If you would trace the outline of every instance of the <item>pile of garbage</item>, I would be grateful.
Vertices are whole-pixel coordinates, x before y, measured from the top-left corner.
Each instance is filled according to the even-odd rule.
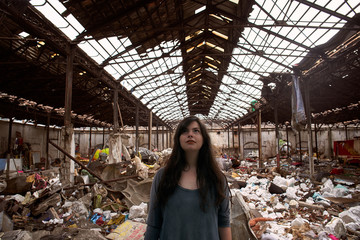
[[[138,155],[129,160],[114,164],[105,164],[100,161],[94,161],[88,164],[88,171],[79,167],[72,186],[64,186],[59,179],[59,168],[37,172],[12,173],[9,180],[0,175],[0,239],[7,239],[108,239],[143,239],[146,228],[147,212],[152,178],[170,153],[172,149],[167,149],[161,152],[150,152],[142,149],[141,153],[146,159],[145,163]],[[253,162],[245,161],[235,168],[230,160],[223,158],[217,160],[228,180],[232,195],[231,206],[231,223],[233,239],[262,239],[266,240],[299,239],[360,239],[360,185],[358,168],[345,168],[335,172],[331,162],[318,162],[315,178],[309,178],[307,166],[295,166],[282,161],[281,168],[277,170],[275,162],[269,162],[264,169],[259,169]]]
[[[59,172],[60,168],[54,167],[50,170],[35,172],[17,172],[11,173],[9,179],[5,179],[5,174],[0,177],[0,239],[7,239],[119,239],[142,239],[146,229],[147,207],[150,197],[150,190],[152,182],[152,178],[169,150],[157,153],[156,158],[152,165],[145,164],[137,155],[129,161],[124,161],[114,164],[105,164],[101,161],[92,161],[85,169],[77,168],[73,186],[65,186],[61,183]]]
[[[243,164],[240,168],[228,170],[227,174],[233,197],[242,198],[243,206],[249,213],[249,220],[248,225],[255,238],[268,240],[297,239],[318,239],[322,240],[333,239],[360,239],[360,182],[358,168],[346,168],[343,175],[331,175],[332,170],[328,171],[323,167],[317,169],[317,179],[310,179],[307,173],[307,167],[283,166],[280,171],[270,165],[265,170],[259,171],[258,169],[249,167],[250,165]]]

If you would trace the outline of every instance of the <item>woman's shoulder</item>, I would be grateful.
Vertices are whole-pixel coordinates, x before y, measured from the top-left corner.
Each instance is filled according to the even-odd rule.
[[[154,181],[160,181],[161,178],[164,172],[164,169],[166,168],[163,167],[161,168],[156,172],[154,177]]]
[[[162,175],[164,171],[165,167],[161,167],[156,173],[156,175]]]

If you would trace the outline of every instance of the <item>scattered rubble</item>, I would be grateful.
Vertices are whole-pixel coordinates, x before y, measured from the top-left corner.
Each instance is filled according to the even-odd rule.
[[[37,172],[33,171],[12,173],[9,180],[1,177],[0,216],[1,239],[87,239],[142,239],[145,231],[148,205],[152,178],[156,172],[164,164],[164,158],[172,152],[168,149],[162,152],[151,153],[144,151],[148,156],[145,162],[137,156],[119,163],[105,164],[98,161],[91,162],[85,169],[79,166],[73,187],[63,186],[59,179],[59,168]],[[264,169],[258,169],[254,161],[239,161],[235,168],[231,165],[233,161],[227,161],[219,158],[218,161],[227,177],[232,194],[231,220],[233,239],[268,239],[320,239],[360,239],[360,189],[358,168],[352,167],[344,167],[342,172],[331,173],[334,167],[327,161],[318,163],[317,175],[313,179],[308,176],[306,164],[294,166],[286,160],[281,161],[281,170],[276,168],[276,159],[270,159]]]
[[[171,152],[167,150],[156,154],[156,158],[152,157],[147,159],[155,159],[152,165],[145,164],[139,157],[134,157],[128,161],[124,161],[117,163],[107,163],[102,159],[92,161],[87,165],[74,161],[78,164],[77,173],[73,187],[63,186],[59,179],[59,167],[54,167],[50,170],[36,171],[12,172],[8,180],[5,176],[0,176],[1,189],[0,196],[0,225],[1,239],[59,239],[127,239],[125,236],[141,240],[146,229],[147,205],[149,201],[152,177],[163,162],[163,158]]]
[[[282,162],[280,172],[276,167],[276,159],[272,160],[265,169],[259,170],[253,162],[243,161],[240,167],[227,171],[227,175],[233,196],[241,196],[244,200],[244,205],[249,208],[250,215],[248,224],[257,239],[265,239],[356,239],[360,239],[360,182],[358,168],[350,166],[344,168],[342,174],[336,175],[324,174],[320,181],[309,178],[308,165],[296,166]],[[331,173],[333,165],[326,161],[326,168],[324,162],[319,162],[317,173]]]

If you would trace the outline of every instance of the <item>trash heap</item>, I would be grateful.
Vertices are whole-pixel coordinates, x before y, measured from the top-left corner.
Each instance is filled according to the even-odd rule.
[[[150,197],[150,191],[152,179],[169,150],[157,153],[156,160],[152,165],[144,164],[139,157],[135,157],[128,161],[112,164],[105,164],[100,161],[92,161],[87,168],[102,178],[98,179],[85,169],[77,168],[74,186],[63,186],[59,179],[59,168],[54,167],[50,170],[35,172],[20,172],[11,173],[9,179],[5,179],[5,174],[0,176],[0,239],[7,239],[92,239],[142,239],[146,229],[147,207]]]
[[[355,167],[343,168],[337,165],[332,168],[332,163],[327,162],[319,163],[315,179],[310,179],[307,170],[308,166],[294,166],[283,163],[280,170],[276,169],[274,162],[261,171],[248,162],[243,162],[240,167],[226,171],[232,193],[233,199],[241,200],[244,211],[248,213],[248,228],[251,233],[249,239],[283,240],[281,239],[318,239],[322,240],[333,239],[360,239],[360,186],[359,169]],[[342,174],[331,175],[335,172]],[[337,169],[342,169],[342,171],[333,171]],[[238,230],[233,228],[233,232]]]
[[[171,151],[170,149],[154,153],[142,149],[141,153],[146,161],[136,157],[114,164],[106,164],[100,161],[94,161],[87,165],[88,171],[78,167],[73,186],[63,186],[59,179],[59,168],[37,172],[12,173],[9,180],[0,175],[0,239],[7,239],[112,239],[143,239],[146,228],[147,211],[153,177]],[[306,165],[295,166],[282,161],[280,170],[276,168],[276,164],[270,161],[264,169],[259,169],[254,162],[244,160],[230,167],[231,161],[217,159],[227,177],[232,194],[231,215],[231,223],[233,239],[276,239],[280,240],[284,239],[360,239],[360,188],[358,168],[343,168],[339,165],[333,166],[330,161],[317,162],[316,176],[310,180]],[[94,177],[90,172],[96,173],[101,179]]]

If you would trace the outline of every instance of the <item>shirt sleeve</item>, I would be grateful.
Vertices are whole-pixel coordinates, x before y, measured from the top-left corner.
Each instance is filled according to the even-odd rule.
[[[147,221],[147,227],[144,240],[155,240],[159,239],[162,223],[162,215],[161,208],[157,203],[157,198],[156,194],[163,170],[164,169],[160,169],[156,174],[153,181],[151,188],[150,194],[149,211]]]
[[[230,227],[230,209],[229,205],[230,199],[230,191],[227,182],[225,178],[225,184],[224,189],[225,193],[225,197],[223,201],[221,203],[218,210],[218,227]]]

